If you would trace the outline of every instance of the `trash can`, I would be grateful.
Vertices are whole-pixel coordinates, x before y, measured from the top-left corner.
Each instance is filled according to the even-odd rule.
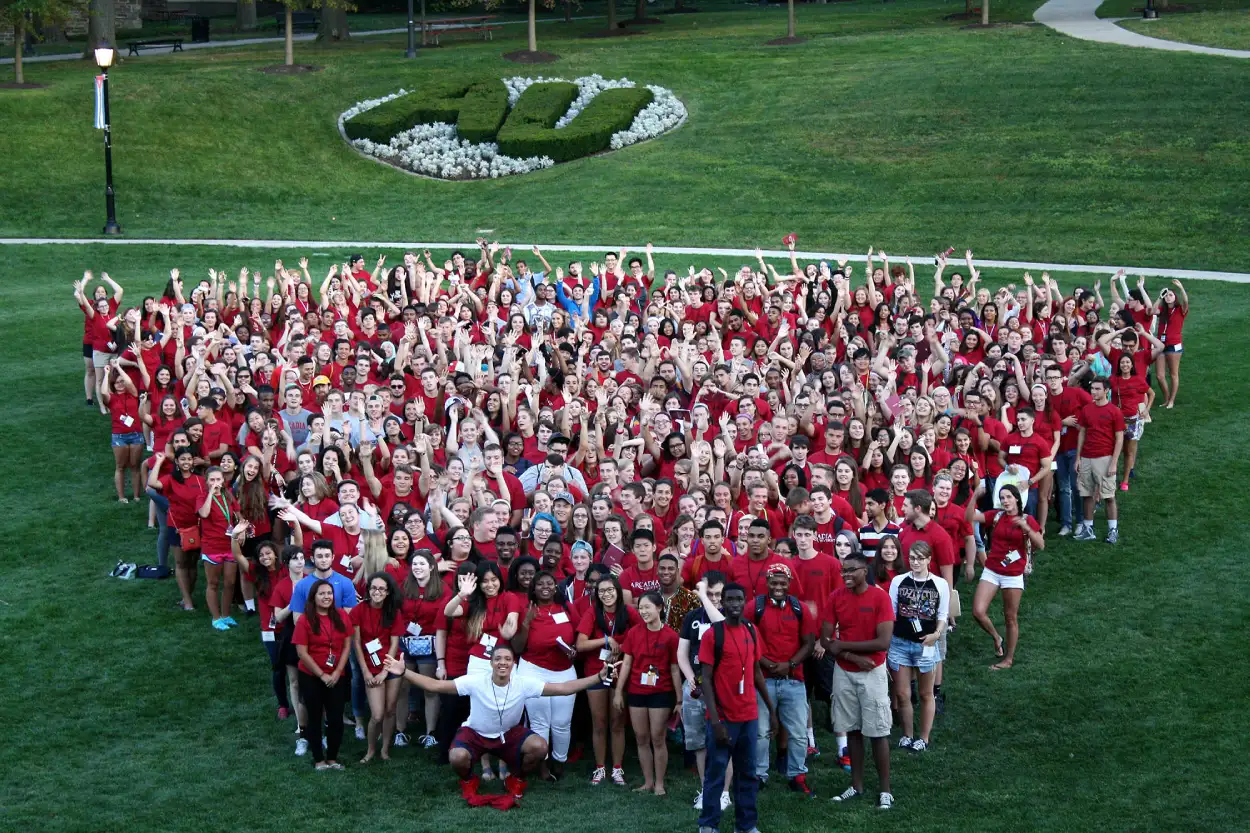
[[[191,41],[194,43],[205,43],[210,41],[210,21],[208,17],[198,16],[191,17]]]

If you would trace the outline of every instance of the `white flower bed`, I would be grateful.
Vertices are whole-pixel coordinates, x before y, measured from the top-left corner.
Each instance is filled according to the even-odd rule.
[[[437,123],[419,125],[394,137],[384,144],[362,139],[351,141],[352,146],[367,155],[422,175],[446,179],[485,179],[524,173],[551,167],[556,163],[549,157],[513,158],[500,154],[496,143],[474,143],[459,138],[454,125]],[[613,135],[608,146],[614,150],[661,135],[682,123],[688,114],[684,106],[667,88],[648,85],[653,94],[653,102],[641,110],[628,128]],[[600,92],[608,89],[633,88],[635,83],[627,79],[607,79],[595,74],[574,79],[580,93],[554,127],[558,129],[570,124]],[[509,107],[514,106],[526,89],[534,83],[568,81],[562,78],[518,77],[502,79],[508,92]],[[361,102],[340,114],[338,123],[341,133],[347,121],[359,114],[407,94],[403,89],[394,94]]]

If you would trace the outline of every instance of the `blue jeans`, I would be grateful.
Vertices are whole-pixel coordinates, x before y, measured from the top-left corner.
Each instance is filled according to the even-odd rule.
[[[1077,486],[1076,457],[1076,448],[1068,451],[1059,452],[1056,457],[1057,469],[1055,473],[1055,480],[1057,485],[1059,518],[1061,526],[1072,526],[1075,513],[1075,501],[1079,499]]]
[[[358,721],[365,719],[368,714],[368,702],[363,675],[357,661],[355,651],[351,650],[350,655],[351,677],[351,703],[353,716]]]
[[[756,770],[755,754],[758,732],[756,720],[742,722],[723,722],[728,734],[728,745],[723,747],[716,743],[712,722],[708,723],[706,730],[707,755],[703,788],[705,798],[698,822],[699,827],[718,828],[722,814],[719,797],[725,788],[725,774],[731,756],[734,764],[734,790],[735,830],[749,831],[757,825],[756,799],[759,784],[753,774]]]
[[[168,525],[168,517],[169,501],[161,492],[148,488],[146,493],[152,501],[155,507],[155,513],[158,526],[158,535],[156,543],[157,559],[158,567],[168,567],[169,553],[171,536],[178,533]]]
[[[1025,498],[1026,504],[1026,514],[1036,519],[1038,516],[1038,510],[1039,488],[1035,485],[1029,488],[1026,495],[1021,496]]]
[[[789,742],[787,748],[786,776],[790,779],[807,772],[805,764],[808,705],[805,685],[802,681],[791,679],[769,679],[765,680],[767,689],[777,711],[779,722],[789,735]],[[759,714],[756,753],[756,775],[762,778],[767,776],[770,757],[770,728],[766,719],[767,709],[762,697],[756,692]]]

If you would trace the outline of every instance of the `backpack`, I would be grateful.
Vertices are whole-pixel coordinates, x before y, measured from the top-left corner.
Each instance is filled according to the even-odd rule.
[[[756,624],[758,624],[766,608],[768,598],[764,594],[756,597],[755,602],[753,619]],[[794,596],[788,594],[787,599],[790,606],[801,626],[804,611],[802,603]]]
[[[722,658],[724,646],[725,630],[725,621],[710,623],[713,631],[714,661],[713,664],[713,673],[718,668]],[[751,640],[753,648],[756,641],[755,626],[750,622],[744,619],[742,623],[746,628]]]

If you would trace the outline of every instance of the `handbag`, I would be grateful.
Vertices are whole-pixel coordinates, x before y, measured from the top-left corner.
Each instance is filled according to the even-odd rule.
[[[428,659],[434,656],[434,637],[427,635],[420,636],[404,636],[400,638],[405,653],[413,659]]]
[[[180,543],[180,547],[184,552],[201,549],[200,527],[198,525],[178,529]]]

